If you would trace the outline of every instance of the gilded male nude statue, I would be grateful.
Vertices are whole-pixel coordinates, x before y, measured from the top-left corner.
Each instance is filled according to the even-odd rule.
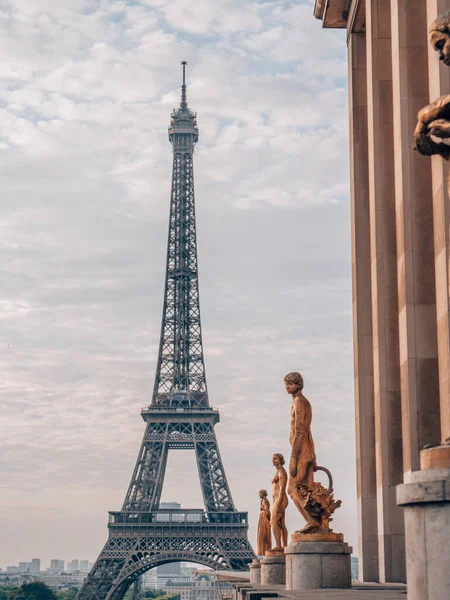
[[[297,533],[313,532],[320,528],[320,521],[314,518],[307,509],[306,492],[314,487],[314,473],[317,466],[314,445],[311,432],[312,409],[309,402],[302,392],[303,386],[303,379],[300,373],[294,372],[286,375],[284,379],[286,391],[292,395],[293,402],[291,412],[290,443],[292,448],[289,468],[288,493],[297,508],[306,521],[305,527]]]

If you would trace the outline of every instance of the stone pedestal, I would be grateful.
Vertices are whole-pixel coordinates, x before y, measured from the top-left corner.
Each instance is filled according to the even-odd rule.
[[[261,585],[268,585],[275,584],[284,585],[286,581],[286,559],[283,552],[269,550],[266,552],[265,557],[260,560],[261,568]]]
[[[450,445],[427,449],[421,452],[421,470],[412,472],[407,483],[397,486],[397,503],[405,508],[406,558],[408,593],[408,600],[449,600],[450,594]]]
[[[250,583],[255,584],[261,584],[261,563],[259,559],[254,559],[252,563],[251,563],[249,567],[250,571]]]
[[[311,589],[332,588],[346,589],[351,587],[351,555],[352,549],[343,540],[342,534],[327,533],[323,534],[293,534],[291,544],[285,549],[286,559],[286,589],[299,591]]]

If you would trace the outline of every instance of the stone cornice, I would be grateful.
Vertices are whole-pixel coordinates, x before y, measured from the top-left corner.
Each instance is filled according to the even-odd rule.
[[[344,18],[345,11],[348,10],[348,0],[316,0],[314,8],[314,16],[318,19],[322,20],[323,26],[325,28],[346,28],[347,25],[346,18]]]

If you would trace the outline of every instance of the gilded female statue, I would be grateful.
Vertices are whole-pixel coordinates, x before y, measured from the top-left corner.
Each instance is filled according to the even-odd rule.
[[[270,511],[270,504],[268,498],[267,499],[268,494],[266,490],[259,490],[259,496],[261,500],[260,507],[260,515],[258,524],[257,539],[257,556],[265,556],[266,550],[270,550],[272,545],[270,519],[271,518]]]
[[[276,469],[276,473],[272,481],[272,489],[273,503],[271,517],[271,524],[273,533],[275,540],[275,546],[272,550],[282,551],[284,547],[288,545],[288,534],[285,522],[285,513],[288,503],[288,499],[286,490],[288,479],[286,471],[283,466],[286,463],[282,454],[277,453],[273,455],[273,464]]]

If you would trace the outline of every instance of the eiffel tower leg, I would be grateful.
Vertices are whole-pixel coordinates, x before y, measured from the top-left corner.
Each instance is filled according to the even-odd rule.
[[[146,430],[136,465],[128,491],[123,505],[122,510],[127,511],[132,511],[155,510],[159,505],[166,468],[168,451],[168,445],[166,440],[167,434],[167,429],[164,425],[163,434],[155,435],[149,423]],[[155,441],[155,437],[160,439],[160,441]]]
[[[134,582],[133,595],[133,600],[141,600],[141,578],[139,578]]]
[[[201,433],[197,429],[196,434],[195,449],[198,469],[204,502],[207,512],[231,511],[235,510],[231,494],[226,477],[213,427],[209,424],[204,424]],[[206,438],[207,442],[202,440]]]
[[[107,558],[104,556],[108,549],[110,543],[108,541],[100,556],[97,560],[95,564],[77,595],[77,600],[104,600],[112,588],[114,587],[113,582],[122,570],[125,562],[124,558]]]

